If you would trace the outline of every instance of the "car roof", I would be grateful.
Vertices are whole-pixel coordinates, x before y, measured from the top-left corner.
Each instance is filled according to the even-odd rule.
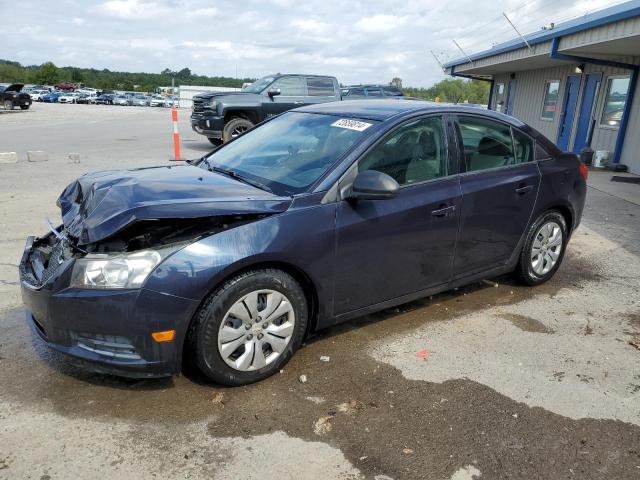
[[[407,99],[399,97],[395,99],[351,100],[317,104],[298,108],[293,111],[341,116],[352,118],[358,118],[382,121],[409,116],[416,113],[462,113],[479,114],[491,118],[504,121],[520,127],[525,125],[516,118],[493,111],[462,104],[449,104]]]

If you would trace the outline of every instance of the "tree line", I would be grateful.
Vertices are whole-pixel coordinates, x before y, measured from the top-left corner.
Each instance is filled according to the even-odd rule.
[[[188,67],[175,72],[167,68],[158,73],[137,73],[112,71],[108,69],[79,68],[75,67],[58,67],[50,61],[40,65],[23,66],[19,63],[0,59],[0,82],[54,85],[61,82],[81,83],[99,89],[113,89],[131,91],[136,90],[150,92],[161,86],[170,86],[174,80],[176,86],[185,85],[219,86],[240,88],[244,82],[254,82],[252,78],[237,79],[228,77],[199,75],[192,73]],[[428,88],[403,87],[401,78],[396,77],[389,83],[402,89],[406,95],[433,101],[456,103],[464,102],[480,104],[487,104],[489,91],[489,82],[459,79],[445,79]]]
[[[0,82],[52,85],[65,82],[76,83],[82,83],[88,86],[100,89],[113,89],[131,91],[136,90],[150,92],[161,86],[170,86],[174,80],[176,86],[183,85],[218,86],[241,88],[243,83],[256,81],[250,78],[239,79],[219,76],[209,76],[193,74],[188,67],[178,71],[173,71],[168,68],[157,74],[151,73],[139,73],[112,71],[108,69],[97,70],[92,68],[64,67],[58,67],[50,61],[38,66],[34,65],[24,66],[17,62],[0,59]]]

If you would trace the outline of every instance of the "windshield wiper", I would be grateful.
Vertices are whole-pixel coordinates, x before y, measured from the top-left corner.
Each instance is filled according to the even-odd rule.
[[[259,182],[245,177],[232,170],[213,165],[211,165],[207,159],[205,161],[208,167],[209,171],[219,173],[239,181],[255,187],[268,192],[269,193],[274,193],[271,189],[265,185]]]

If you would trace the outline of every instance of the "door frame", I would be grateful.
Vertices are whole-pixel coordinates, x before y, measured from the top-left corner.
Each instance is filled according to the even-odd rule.
[[[579,154],[581,149],[585,147],[589,147],[591,142],[591,137],[597,125],[597,115],[596,113],[602,84],[603,72],[593,72],[585,75],[585,81],[582,90],[582,97],[580,103],[580,110],[578,114],[576,132],[573,145],[573,152]],[[593,89],[589,88],[593,84]],[[595,83],[591,84],[592,80]]]
[[[574,125],[582,81],[582,75],[578,74],[567,75],[563,99],[556,140],[556,144],[560,149],[564,151],[568,150]],[[561,146],[561,138],[566,139]],[[576,86],[575,90],[571,89],[572,84]],[[575,97],[573,101],[571,100],[575,91]]]

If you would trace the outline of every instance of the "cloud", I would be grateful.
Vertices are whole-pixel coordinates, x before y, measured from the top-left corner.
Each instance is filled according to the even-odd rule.
[[[378,14],[371,16],[362,18],[355,23],[355,28],[364,32],[373,33],[388,32],[399,27],[400,26],[405,24],[408,20],[408,16],[398,16],[386,14]]]
[[[552,4],[545,0],[517,0],[504,0],[499,6],[492,0],[458,0],[444,4],[441,0],[406,0],[401,4],[391,0],[351,0],[347,7],[325,0],[245,0],[240,7],[234,0],[56,0],[56,8],[48,8],[48,0],[22,0],[21,9],[30,12],[28,17],[15,17],[0,29],[0,44],[5,52],[11,52],[11,58],[26,65],[39,64],[50,60],[57,64],[115,70],[159,72],[166,68],[177,70],[187,67],[197,74],[233,76],[258,77],[276,72],[324,73],[334,75],[344,84],[369,83],[387,83],[395,76],[400,76],[406,86],[429,86],[445,77],[428,50],[434,50],[442,61],[461,56],[450,39],[455,38],[469,53],[488,47],[493,42],[514,38],[515,34],[500,13],[505,10],[520,29],[527,31],[537,30],[543,24],[564,19],[610,4],[611,0],[557,0]]]

